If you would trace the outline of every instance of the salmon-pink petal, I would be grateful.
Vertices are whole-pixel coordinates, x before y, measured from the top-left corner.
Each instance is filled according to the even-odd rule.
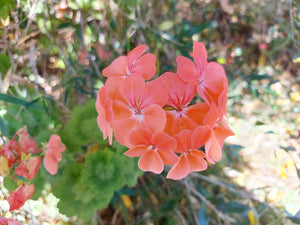
[[[214,133],[216,138],[219,143],[222,149],[224,141],[227,137],[232,136],[235,134],[230,130],[220,127],[217,127],[214,129]]]
[[[48,151],[55,152],[62,152],[66,150],[66,146],[62,143],[61,138],[59,135],[53,134],[50,138],[47,145],[47,149],[46,152],[50,152]]]
[[[201,75],[199,70],[193,62],[189,59],[183,56],[178,56],[176,59],[178,65],[177,66],[177,72],[180,78],[184,81],[188,83],[195,83],[199,81]]]
[[[205,45],[201,42],[194,42],[193,47],[193,58],[201,73],[203,72],[205,67],[207,63],[207,51]]]
[[[196,149],[200,148],[202,146],[207,142],[210,137],[211,133],[211,131],[208,127],[204,126],[198,126],[193,132],[191,139],[191,148]]]
[[[129,139],[130,133],[139,128],[142,128],[142,124],[138,119],[131,117],[130,118],[122,120],[121,120],[115,124],[114,132],[115,136],[115,138],[120,144],[128,147],[132,147],[130,142]]]
[[[128,151],[124,152],[124,155],[131,157],[139,157],[143,155],[143,153],[144,155],[147,150],[148,152],[148,148],[149,146],[147,145],[139,145],[131,147]]]
[[[109,122],[114,119],[113,118],[112,103],[111,99],[108,98],[108,94],[107,89],[104,85],[103,87],[99,89],[95,106],[98,113],[105,117],[106,121]]]
[[[191,147],[191,141],[192,131],[190,130],[183,130],[178,134],[174,136],[176,138],[177,142],[177,147],[175,151],[179,153],[182,153],[188,151]]]
[[[175,164],[178,160],[179,159],[177,155],[174,152],[165,150],[159,150],[156,152],[158,152],[162,160],[165,165],[171,165]]]
[[[143,116],[143,127],[150,129],[152,133],[153,132],[163,131],[164,128],[166,123],[166,113],[159,105],[153,104],[148,107],[144,109]]]
[[[203,121],[204,125],[213,127],[215,126],[217,121],[219,118],[219,112],[217,106],[213,103],[210,107],[210,109],[206,115]]]
[[[45,168],[51,175],[55,175],[57,173],[58,169],[58,159],[51,154],[47,154],[44,156],[43,163],[43,164]]]
[[[149,53],[140,57],[134,64],[131,70],[131,74],[137,74],[142,76],[145,80],[149,80],[150,79],[155,75],[156,71],[156,56],[150,53]]]
[[[218,122],[218,125],[223,128],[231,132],[231,135],[228,136],[236,135],[234,133],[228,124],[227,119],[225,117],[221,117]]]
[[[162,85],[156,78],[155,80],[154,80],[147,82],[144,91],[144,93],[141,99],[141,103],[140,107],[143,108],[144,108],[152,104],[157,104],[163,107],[164,106],[165,106],[168,100],[168,95],[166,90]]]
[[[127,73],[127,57],[125,56],[120,56],[113,60],[113,61],[110,65],[105,68],[104,68],[102,72],[103,76],[107,77],[120,76],[125,76]]]
[[[127,102],[130,105],[135,108],[138,108],[138,104],[140,99],[144,92],[145,84],[144,79],[140,76],[130,76],[125,79],[122,82],[120,86],[120,92],[122,96]]]
[[[107,90],[108,96],[110,99],[114,100],[125,101],[121,95],[119,89],[120,85],[123,80],[127,78],[128,77],[109,77],[105,82],[105,86]]]
[[[17,210],[18,209],[22,207],[29,198],[33,195],[35,190],[35,186],[33,184],[27,185],[22,184],[15,190],[11,192],[8,198],[8,200],[10,207],[9,211]]]
[[[150,130],[144,128],[140,128],[140,129],[135,130],[130,134],[129,139],[132,146],[142,145],[146,145],[150,146],[151,144],[151,138],[152,134]]]
[[[180,117],[175,116],[175,117],[172,124],[171,129],[171,135],[174,135],[179,133],[183,130],[187,129],[190,130],[194,130],[197,126],[197,124],[191,119],[185,115],[183,115]]]
[[[178,180],[182,179],[187,176],[190,172],[190,166],[187,158],[185,152],[183,155],[182,153],[177,163],[172,167],[167,175],[168,180],[169,179]]]
[[[207,168],[207,164],[205,160],[203,158],[204,154],[201,153],[203,152],[196,150],[194,150],[187,154],[188,162],[189,160],[190,170],[191,172],[202,171],[206,170]]]
[[[182,108],[188,105],[194,97],[196,93],[196,84],[187,83],[182,81],[177,74],[175,74],[171,72],[167,72],[163,74],[162,74],[159,79],[161,84],[163,85],[165,90],[167,90],[168,94],[168,105],[172,106],[177,109],[178,108]]]
[[[102,132],[103,136],[103,139],[109,138],[109,142],[110,146],[112,144],[113,130],[110,123],[109,123],[104,119],[106,118],[104,118],[99,115],[97,117],[97,122],[98,126]]]
[[[114,114],[114,118],[116,121],[126,119],[132,116],[133,113],[132,112],[127,104],[121,101],[115,100],[113,103],[112,107]]]
[[[206,115],[210,109],[209,105],[203,102],[202,102],[190,106],[186,108],[186,115],[199,125],[203,125],[204,124],[203,121]]]
[[[145,45],[139,45],[137,46],[129,52],[127,56],[127,60],[129,68],[130,69],[132,65],[133,64],[137,61],[140,56],[146,52],[147,48],[147,46]]]
[[[211,137],[205,146],[206,159],[211,163],[214,164],[216,162],[220,161],[222,157],[222,149],[218,141],[213,133],[213,131]]]
[[[154,173],[159,174],[163,171],[164,167],[163,161],[162,160],[160,156],[156,151],[152,150],[148,150],[144,155],[142,155],[138,162],[138,165],[141,170],[146,171],[150,171]]]
[[[220,95],[222,94],[224,89],[227,90],[228,88],[228,84],[226,75],[223,67],[219,64],[215,62],[211,62],[207,64],[201,83],[198,85],[197,89],[198,93],[203,100],[209,104],[215,103],[217,106],[219,99]]]
[[[153,134],[152,139],[151,137],[152,144],[160,150],[164,150],[171,151],[175,150],[175,149],[177,145],[176,139],[168,135],[167,133],[163,132],[155,132],[157,133]]]

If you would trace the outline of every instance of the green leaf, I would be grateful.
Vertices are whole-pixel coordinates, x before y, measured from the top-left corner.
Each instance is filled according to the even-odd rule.
[[[165,31],[166,31],[170,29],[174,26],[174,21],[168,20],[167,20],[163,21],[163,22],[159,24],[158,28],[160,29],[158,30]]]
[[[16,1],[12,0],[0,0],[0,6],[1,4],[0,11],[0,18],[3,19],[7,18],[11,10],[14,10],[16,6]]]
[[[0,73],[4,74],[4,75],[6,74],[8,70],[11,66],[10,58],[6,55],[4,54],[0,54]],[[0,13],[1,11],[1,6],[0,8]],[[0,1],[1,3],[1,0]]]
[[[70,145],[71,149],[75,150],[84,145],[87,145],[92,142],[96,142],[103,141],[102,137],[101,132],[97,125],[97,114],[95,106],[95,100],[91,100],[84,105],[78,106],[73,109],[72,114],[72,119],[67,122],[65,133],[67,134],[63,138],[67,145]]]
[[[5,188],[10,192],[14,190],[18,187],[17,183],[12,179],[8,177],[4,177],[4,179],[3,183]]]
[[[42,109],[44,108],[35,104],[39,99],[39,98],[36,99],[30,102],[20,99],[16,97],[5,94],[0,94],[0,100],[7,102],[13,103],[16,104],[21,105],[27,108],[32,107]]]

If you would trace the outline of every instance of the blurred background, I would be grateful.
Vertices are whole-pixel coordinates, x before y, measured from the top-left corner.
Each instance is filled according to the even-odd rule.
[[[51,134],[59,133],[67,147],[58,175],[51,177],[43,169],[33,182],[36,186],[35,200],[29,200],[21,210],[9,213],[7,199],[10,184],[1,176],[0,215],[7,218],[13,218],[25,224],[176,224],[181,225],[196,224],[200,225],[217,224],[255,225],[300,224],[300,193],[299,189],[300,161],[300,2],[296,0],[190,0],[125,0],[0,0],[0,110],[1,146],[19,129],[26,125],[30,134],[40,143],[46,142]],[[116,144],[111,147],[104,141],[95,121],[97,114],[94,107],[97,91],[105,80],[101,72],[115,57],[127,53],[138,44],[148,44],[150,52],[157,56],[157,76],[166,71],[176,71],[176,55],[190,56],[193,41],[202,41],[208,47],[208,61],[216,61],[224,66],[229,80],[228,107],[229,122],[236,135],[227,139],[222,161],[209,167],[206,172],[193,174],[179,182],[165,179],[165,174],[155,175],[139,171],[134,160],[123,156],[124,148]]]

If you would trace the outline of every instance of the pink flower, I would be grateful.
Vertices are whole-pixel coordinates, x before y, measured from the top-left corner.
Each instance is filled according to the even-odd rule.
[[[48,144],[46,148],[46,150],[43,163],[45,168],[50,174],[54,175],[57,173],[58,169],[58,162],[62,160],[62,156],[61,153],[66,150],[66,146],[62,143],[60,136],[53,134],[50,138]]]
[[[197,84],[197,91],[200,96],[206,103],[210,105],[213,103],[217,106],[220,115],[226,115],[226,108],[228,87],[228,83],[226,75],[224,70],[222,66],[215,62],[207,62],[207,52],[205,47],[202,42],[194,42],[193,49],[193,57],[195,64],[189,59],[183,56],[178,56],[176,59],[178,65],[177,68],[177,72],[180,78],[185,82],[190,83]]]
[[[130,147],[129,137],[130,133],[136,129],[141,128],[147,128],[151,130],[151,132],[162,131],[164,128],[166,120],[166,116],[165,111],[161,108],[167,101],[167,94],[158,86],[156,82],[149,82],[145,84],[145,82],[141,76],[130,76],[122,81],[120,88],[120,92],[125,101],[125,102],[117,100],[113,101],[113,108],[115,121],[114,124],[114,129],[116,140],[121,144],[125,146]]]
[[[132,132],[129,138],[132,146],[129,150],[124,153],[126,155],[130,157],[141,157],[138,164],[140,169],[144,171],[150,171],[154,173],[159,174],[163,171],[164,165],[171,165],[175,163],[178,159],[177,155],[173,152],[176,147],[176,139],[163,132],[157,132],[153,133],[149,130],[144,128],[140,128]]]
[[[156,72],[156,68],[155,63],[156,59],[155,55],[154,55],[150,53],[144,54],[147,49],[147,45],[139,45],[129,52],[127,56],[120,56],[114,60],[111,64],[102,71],[103,75],[107,77],[124,77],[134,75],[138,75],[142,76],[145,80],[149,80],[150,79],[154,76]]]
[[[33,194],[34,194],[35,188],[33,184],[27,185],[22,184],[15,190],[11,192],[8,198],[9,206],[10,204],[10,209],[8,210],[12,211],[21,208],[28,199],[30,199]]]
[[[176,164],[172,167],[167,176],[167,178],[171,179],[178,180],[182,179],[192,172],[199,171],[203,171],[207,169],[207,164],[204,159],[205,155],[201,150],[197,150],[206,143],[210,135],[210,131],[207,127],[203,126],[198,126],[194,131],[184,130],[175,136],[177,143],[177,147],[176,152],[181,153],[180,157]]]

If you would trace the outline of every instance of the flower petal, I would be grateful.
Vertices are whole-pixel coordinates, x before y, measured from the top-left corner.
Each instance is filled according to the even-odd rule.
[[[35,190],[35,186],[33,184],[27,185],[22,184],[15,190],[11,192],[8,198],[8,200],[10,207],[9,211],[12,211],[21,208],[29,198],[33,195]]]
[[[207,51],[205,45],[201,42],[194,42],[193,47],[193,58],[201,73],[203,72],[207,63]]]
[[[147,46],[145,45],[139,45],[137,46],[128,53],[127,58],[128,66],[131,67],[140,56],[146,52],[147,48]]]
[[[182,153],[177,163],[172,167],[167,175],[168,180],[169,179],[178,180],[182,179],[188,175],[190,171],[190,166],[187,158],[185,152],[183,155]]]
[[[189,59],[183,56],[178,56],[176,59],[178,65],[177,66],[177,72],[180,78],[184,81],[188,83],[195,83],[199,81],[201,74],[200,72],[194,63]]]
[[[138,106],[140,99],[144,92],[145,84],[145,83],[142,77],[140,76],[130,76],[125,79],[122,82],[120,86],[120,92],[122,96],[127,102],[129,105],[135,108],[138,108]]]
[[[159,174],[163,171],[164,167],[163,161],[162,160],[160,156],[156,151],[152,150],[148,150],[139,160],[138,165],[141,170],[146,171],[150,171],[154,173]]]
[[[142,76],[145,80],[149,80],[150,79],[155,75],[156,71],[156,56],[150,53],[149,53],[140,57],[133,65],[131,72],[131,74],[138,74]]]
[[[130,142],[133,146],[142,145],[146,145],[150,146],[152,144],[151,141],[152,132],[151,134],[150,130],[144,128],[140,128],[132,132],[129,137]]]
[[[191,139],[191,148],[196,149],[200,148],[202,146],[207,142],[210,137],[211,131],[208,127],[204,126],[198,126],[193,132]]]
[[[196,93],[196,84],[186,83],[181,80],[177,74],[169,72],[166,72],[160,76],[160,82],[164,87],[165,91],[166,89],[168,93],[168,105],[169,105],[177,109],[179,108],[183,108],[189,104],[194,97]]]
[[[157,104],[163,107],[164,106],[165,106],[168,100],[168,95],[166,89],[161,85],[160,81],[155,79],[146,83],[144,91],[144,93],[141,99],[141,103],[140,107],[143,108],[144,108],[152,104]]]
[[[58,159],[51,154],[47,154],[44,156],[43,163],[43,164],[45,168],[51,175],[55,175],[57,173],[58,169]]]
[[[166,113],[159,105],[153,104],[148,107],[144,109],[143,116],[143,127],[150,129],[152,133],[156,132],[161,131],[164,129],[166,122]]]
[[[203,102],[202,102],[190,106],[186,108],[186,115],[194,121],[199,125],[203,125],[204,124],[203,121],[206,115],[210,109],[209,105],[207,103]]]
[[[177,142],[177,147],[175,151],[179,153],[187,152],[186,151],[190,148],[191,148],[191,141],[192,131],[190,130],[183,130],[178,134],[174,136],[176,138]]]
[[[216,161],[217,162],[221,160],[222,156],[222,149],[212,130],[212,134],[211,137],[208,141],[205,146],[205,151],[207,160],[214,165]]]
[[[156,151],[158,152],[165,165],[171,165],[175,164],[178,160],[179,159],[177,155],[173,152],[171,151],[161,150]]]
[[[104,68],[102,72],[103,76],[107,77],[120,76],[125,76],[127,73],[127,57],[125,56],[120,56],[113,60],[113,61],[110,65],[105,68]]]
[[[147,150],[148,152],[148,148],[149,146],[147,145],[139,145],[131,147],[128,151],[124,152],[124,155],[131,157],[139,157],[143,155],[143,153],[144,155]]]
[[[151,140],[153,145],[161,150],[171,151],[175,150],[175,149],[177,145],[176,139],[168,135],[167,133],[163,132],[157,132],[152,136]]]
[[[189,160],[190,170],[191,172],[202,171],[206,170],[207,168],[207,164],[205,160],[203,158],[205,155],[201,153],[203,152],[196,150],[194,150],[187,154],[188,162]]]
[[[115,125],[114,130],[115,137],[118,142],[122,145],[129,147],[131,147],[131,144],[129,140],[130,133],[139,128],[142,128],[142,125],[140,121],[139,120],[132,117],[130,117],[130,118],[118,121]]]

